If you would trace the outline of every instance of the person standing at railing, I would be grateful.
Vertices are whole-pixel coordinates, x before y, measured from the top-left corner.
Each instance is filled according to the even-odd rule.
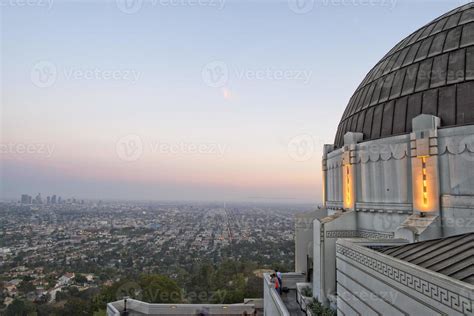
[[[276,269],[275,269],[277,280],[278,278],[280,291],[279,293],[281,294],[282,292],[283,287],[282,280],[282,273],[278,271],[280,270]]]
[[[274,272],[271,276],[271,283],[273,283],[276,291],[281,295],[281,285],[277,276]]]

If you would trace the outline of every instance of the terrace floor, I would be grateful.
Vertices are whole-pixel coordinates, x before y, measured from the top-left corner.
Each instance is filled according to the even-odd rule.
[[[281,297],[289,312],[291,316],[304,316],[306,315],[301,309],[296,299],[296,290],[289,290],[289,292],[287,293],[282,293]]]

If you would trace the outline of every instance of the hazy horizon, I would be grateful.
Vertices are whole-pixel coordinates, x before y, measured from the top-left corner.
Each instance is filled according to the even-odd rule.
[[[0,2],[1,18],[1,114],[0,199],[18,199],[21,193],[51,195],[86,199],[237,201],[269,200],[293,203],[316,203],[321,200],[321,157],[323,144],[333,142],[339,120],[351,95],[367,73],[395,44],[420,27],[444,13],[467,2],[462,0],[424,1],[394,0],[302,1],[148,0],[115,0],[94,2],[33,0],[22,6],[19,0],[6,0]]]

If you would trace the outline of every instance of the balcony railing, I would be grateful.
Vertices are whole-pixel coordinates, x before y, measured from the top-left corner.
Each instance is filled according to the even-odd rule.
[[[285,316],[293,315],[301,311],[296,300],[296,284],[305,281],[306,277],[304,274],[298,273],[282,273],[282,279],[283,287],[288,289],[289,292],[281,295],[275,290],[274,285],[271,281],[270,274],[264,274],[264,311],[265,315],[270,316],[276,315]]]
[[[210,315],[241,315],[245,314],[250,315],[255,315],[255,304],[152,304],[132,299],[127,299],[127,310],[129,311],[129,315],[194,315],[205,310]],[[107,304],[107,316],[120,316],[124,308],[124,300],[117,301]]]

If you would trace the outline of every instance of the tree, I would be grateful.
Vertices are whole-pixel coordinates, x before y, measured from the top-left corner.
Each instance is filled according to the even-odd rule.
[[[23,301],[24,300],[15,299],[8,307],[5,313],[6,316],[27,316],[34,313],[35,312],[35,308],[32,303]]]
[[[37,315],[38,316],[58,316],[63,315],[62,310],[59,308],[57,308],[49,304],[45,304],[43,305],[38,305],[36,309]]]
[[[18,288],[18,290],[25,294],[32,292],[34,292],[36,289],[32,282],[22,281],[24,282],[21,282]]]
[[[5,316],[21,316],[26,315],[26,307],[24,301],[16,299],[8,306]]]
[[[90,306],[92,305],[87,302],[78,298],[71,298],[65,304],[63,309],[64,315],[75,316],[85,316],[93,314],[92,307]]]
[[[142,290],[142,299],[147,302],[152,303],[181,303],[183,298],[182,297],[182,292],[179,286],[174,281],[169,278],[165,276],[156,274],[148,275],[141,276],[138,283]]]

